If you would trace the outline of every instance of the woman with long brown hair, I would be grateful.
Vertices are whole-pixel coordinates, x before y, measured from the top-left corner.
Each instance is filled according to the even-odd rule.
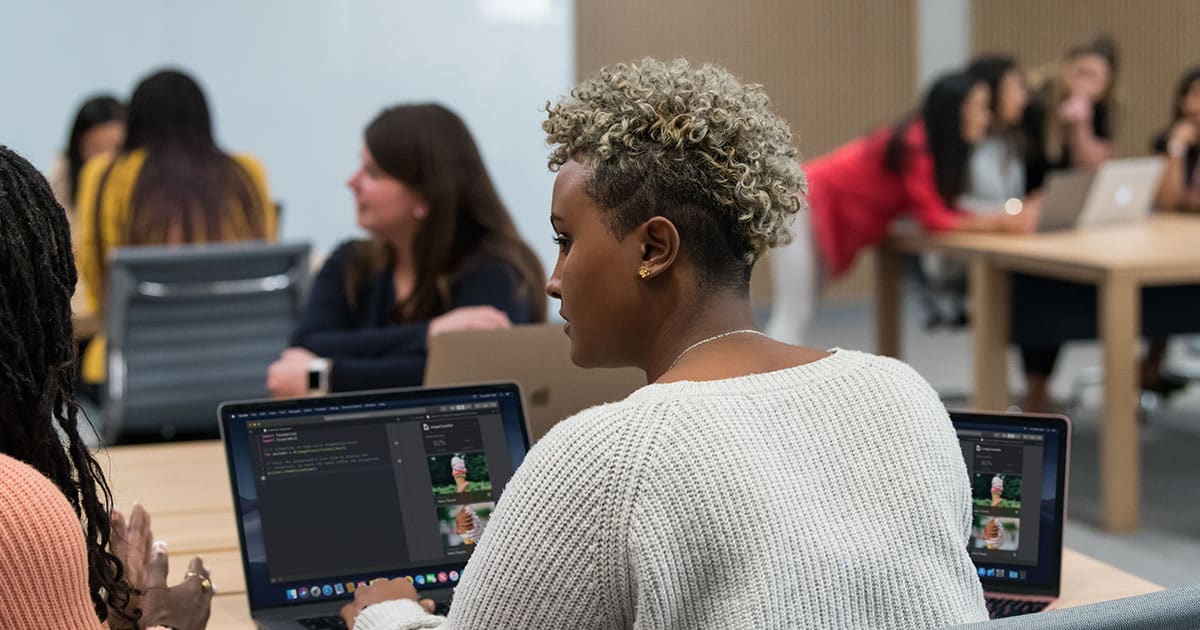
[[[208,106],[201,88],[191,77],[177,70],[163,70],[150,75],[137,86],[129,104],[126,139],[118,155],[99,157],[85,164],[77,194],[82,233],[78,259],[79,271],[87,282],[89,306],[95,311],[103,311],[109,253],[117,247],[263,239],[276,237],[276,213],[267,191],[265,170],[257,160],[247,155],[225,153],[215,143]],[[105,342],[98,336],[88,347],[83,359],[83,377],[88,384],[104,381]]]
[[[494,187],[468,129],[458,116],[439,104],[399,105],[385,110],[366,129],[360,167],[347,183],[355,195],[357,222],[372,238],[345,242],[332,253],[315,280],[300,323],[293,336],[293,344],[268,371],[268,387],[274,396],[293,396],[313,392],[341,391],[421,384],[428,338],[450,330],[504,328],[513,324],[545,320],[544,274],[534,253],[521,239]]]

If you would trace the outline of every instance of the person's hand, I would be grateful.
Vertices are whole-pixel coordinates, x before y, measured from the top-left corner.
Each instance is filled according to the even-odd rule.
[[[185,630],[204,628],[209,615],[213,590],[211,580],[199,556],[191,561],[187,575],[182,583],[174,587],[167,587],[168,562],[166,545],[163,541],[153,542],[149,513],[141,505],[134,503],[127,523],[120,511],[113,510],[111,514],[111,551],[121,560],[127,582],[133,591],[128,611],[110,613],[110,625],[114,630],[139,627],[124,620],[133,618],[135,609],[141,609],[140,627],[160,625]]]
[[[1200,131],[1195,123],[1190,120],[1185,118],[1178,121],[1172,126],[1168,134],[1168,148],[1172,145],[1181,145],[1184,147],[1190,147],[1200,143]]]
[[[1022,203],[1021,210],[1016,216],[1014,228],[1017,233],[1027,234],[1035,232],[1040,222],[1041,210],[1041,206],[1043,197],[1040,192],[1029,196]]]
[[[431,320],[428,329],[428,337],[431,338],[443,333],[464,330],[493,330],[510,328],[512,324],[507,315],[503,312],[491,306],[468,306],[454,309]]]
[[[347,627],[352,630],[356,619],[360,612],[368,606],[390,600],[405,599],[416,601],[429,613],[433,613],[436,604],[430,599],[418,599],[415,587],[405,579],[379,579],[366,586],[360,586],[355,592],[353,601],[345,605],[341,610],[341,616]]]
[[[1091,100],[1082,94],[1076,93],[1068,97],[1059,107],[1059,117],[1064,122],[1072,124],[1086,123],[1091,121],[1093,106]]]
[[[1035,232],[1039,222],[1041,201],[1040,197],[1031,197],[1022,203],[1020,211],[1015,214],[1006,213],[997,215],[998,231],[1002,232],[1020,234],[1027,234]]]
[[[149,527],[149,515],[139,504],[134,503],[128,523],[122,513],[115,509],[110,512],[110,550],[121,562],[126,583],[131,587],[130,600],[125,610],[110,609],[108,623],[111,630],[136,630],[137,626],[135,611],[140,607],[140,591],[146,584],[146,571],[152,547],[152,538]]]
[[[177,630],[203,630],[206,626],[211,610],[211,602],[214,592],[209,573],[199,556],[194,557],[189,564],[184,580],[174,587],[167,587],[168,561],[165,543],[158,542],[153,546],[147,573],[148,583],[141,597],[142,621],[145,627],[163,626]]]
[[[139,504],[135,502],[131,510],[128,523],[122,513],[115,509],[110,513],[111,541],[112,552],[121,560],[127,581],[134,590],[143,590],[147,583],[147,570],[153,544],[149,513]]]
[[[293,347],[285,350],[279,359],[268,368],[267,381],[267,388],[273,398],[285,398],[305,396],[308,392],[308,372],[311,362],[319,357],[303,348]]]

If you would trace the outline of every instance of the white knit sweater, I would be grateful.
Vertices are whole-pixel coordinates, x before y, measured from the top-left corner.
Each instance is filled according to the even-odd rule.
[[[427,615],[412,601],[393,601],[365,608],[355,630],[391,630],[432,627],[538,629],[545,628],[923,628],[987,619],[981,587],[966,550],[970,524],[970,489],[961,450],[945,410],[929,384],[901,361],[839,349],[832,356],[806,365],[764,374],[707,382],[684,382],[645,386],[623,401],[588,409],[559,424],[533,448],[508,486],[458,586],[449,619]]]

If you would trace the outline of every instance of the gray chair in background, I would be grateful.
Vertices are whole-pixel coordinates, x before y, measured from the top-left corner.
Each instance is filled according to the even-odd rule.
[[[104,389],[102,435],[106,443],[196,437],[217,437],[216,408],[221,401],[265,397],[266,369],[287,346],[308,282],[310,244],[239,243],[120,248],[110,258],[107,298],[107,383]]]
[[[1200,585],[1184,587],[1087,605],[983,622],[953,626],[952,630],[995,630],[1012,629],[1051,630],[1189,630],[1200,629]]]

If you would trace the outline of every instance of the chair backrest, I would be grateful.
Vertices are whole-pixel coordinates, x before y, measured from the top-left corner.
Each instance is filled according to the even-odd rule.
[[[125,439],[171,439],[178,436],[217,436],[217,404],[227,400],[265,397],[266,369],[286,347],[301,305],[308,278],[310,245],[243,242],[201,245],[118,248],[111,257],[107,298],[108,382],[105,388],[103,437],[109,444]]]
[[[990,621],[953,626],[953,630],[1000,630],[1005,628],[1071,630],[1179,630],[1200,628],[1200,584],[1087,605]]]

